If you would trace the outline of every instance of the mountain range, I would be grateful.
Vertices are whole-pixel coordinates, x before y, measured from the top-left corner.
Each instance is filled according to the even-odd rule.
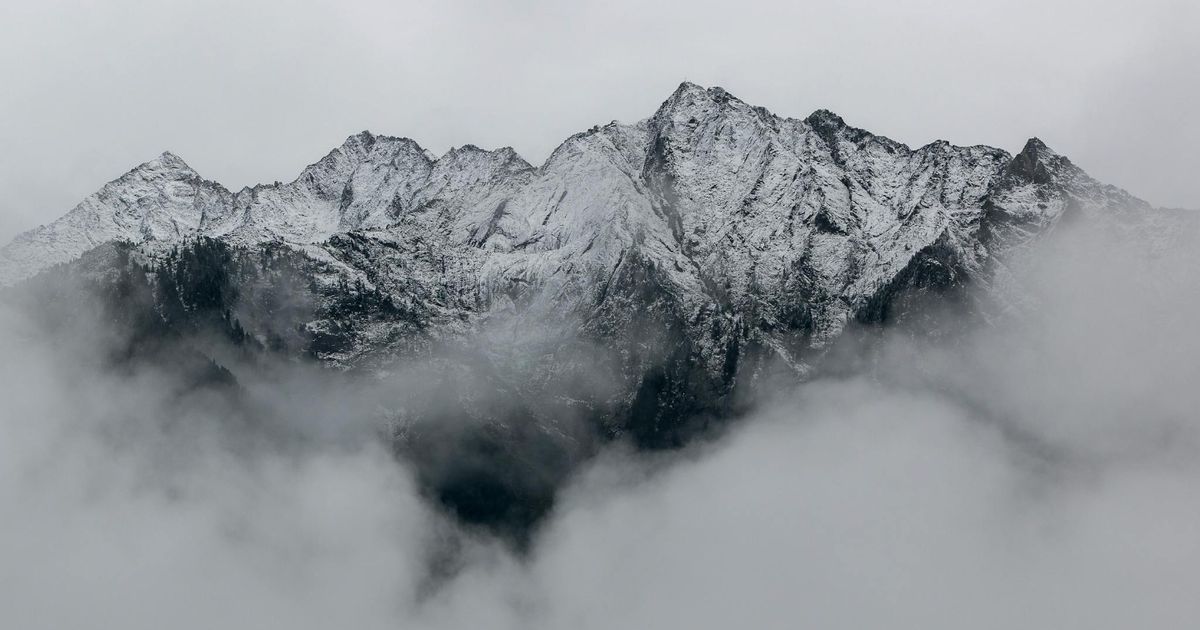
[[[806,378],[848,329],[912,322],[933,334],[945,321],[926,321],[929,301],[956,304],[961,312],[993,316],[1022,302],[1012,279],[1026,249],[1065,222],[1096,220],[1160,240],[1192,215],[1160,209],[1092,177],[1034,137],[1016,154],[988,146],[955,146],[941,140],[916,149],[855,127],[825,109],[801,119],[780,117],[717,88],[684,83],[649,117],[632,125],[614,122],[572,135],[537,167],[509,148],[486,150],[469,144],[436,156],[409,139],[359,132],[291,181],[229,191],[167,152],[112,181],[56,221],[22,234],[0,251],[0,284],[47,305],[82,282],[129,330],[123,357],[146,349],[146,337],[187,339],[189,349],[237,379],[237,371],[207,340],[213,335],[258,354],[311,363],[336,372],[428,379],[438,403],[384,405],[384,420],[402,451],[434,431],[429,415],[470,416],[496,440],[469,438],[464,449],[494,454],[479,472],[430,472],[438,496],[470,520],[533,519],[549,503],[545,496],[595,440],[625,439],[647,448],[679,446],[735,414],[748,393],[788,378]],[[547,470],[546,460],[566,462],[536,476],[508,474],[512,467]],[[78,305],[53,321],[80,317]]]

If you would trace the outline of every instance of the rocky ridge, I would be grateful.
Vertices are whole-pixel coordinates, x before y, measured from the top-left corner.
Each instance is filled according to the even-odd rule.
[[[552,503],[555,490],[597,442],[624,438],[643,448],[677,447],[736,413],[745,395],[807,374],[848,329],[917,321],[929,333],[945,324],[924,307],[930,301],[955,305],[959,314],[990,313],[1021,303],[1014,279],[1025,249],[1065,221],[1094,219],[1159,243],[1196,219],[1152,207],[1118,188],[1102,184],[1034,137],[1016,155],[987,146],[959,147],[940,141],[916,149],[858,128],[822,109],[803,119],[782,118],[715,88],[683,83],[648,119],[632,124],[611,123],[571,136],[536,168],[508,148],[490,151],[467,145],[435,157],[412,140],[361,132],[289,181],[230,192],[168,152],[109,183],[57,221],[21,235],[0,251],[0,288],[39,309],[49,329],[95,319],[116,323],[114,356],[180,372],[180,382],[228,387],[276,359],[315,364],[328,380],[345,372],[371,375],[342,409],[372,407],[427,489],[462,518],[524,536]]]

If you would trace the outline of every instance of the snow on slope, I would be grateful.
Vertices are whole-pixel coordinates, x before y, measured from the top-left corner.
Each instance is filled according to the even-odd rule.
[[[924,251],[950,251],[964,273],[976,273],[1000,252],[1019,247],[1071,211],[1098,212],[1149,207],[1121,190],[1100,184],[1034,138],[1016,157],[990,146],[958,147],[940,141],[916,149],[850,126],[833,113],[821,109],[804,119],[783,118],[739,100],[723,90],[683,83],[649,119],[630,125],[613,122],[570,137],[536,169],[507,148],[488,152],[468,144],[436,159],[410,139],[358,133],[286,184],[261,185],[234,193],[203,179],[178,158],[167,153],[108,184],[58,221],[21,235],[0,251],[0,284],[13,284],[53,264],[69,261],[102,242],[120,239],[152,249],[203,234],[244,247],[277,240],[319,257],[333,235],[352,232],[439,259],[426,273],[457,272],[459,285],[474,285],[490,304],[519,293],[543,303],[586,302],[632,258],[650,263],[686,311],[697,313],[715,305],[732,313],[754,312],[763,328],[794,327],[802,319],[817,343],[833,336],[891,285]],[[380,277],[377,269],[360,277]]]
[[[0,251],[0,284],[11,284],[52,265],[72,260],[96,246],[114,239],[135,242],[175,242],[198,231],[206,214],[220,211],[229,205],[232,195],[220,185],[202,179],[179,157],[168,152],[137,167],[101,188],[57,221],[19,235]]]

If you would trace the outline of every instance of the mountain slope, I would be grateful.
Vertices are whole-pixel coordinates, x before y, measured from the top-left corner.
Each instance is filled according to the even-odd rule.
[[[11,284],[109,241],[131,242],[151,257],[189,239],[208,236],[239,248],[278,247],[307,260],[315,284],[326,287],[360,285],[435,316],[431,328],[532,307],[544,316],[580,318],[599,334],[631,323],[610,289],[635,276],[658,287],[670,317],[688,331],[708,372],[727,369],[729,340],[711,331],[745,328],[745,336],[799,370],[805,368],[798,355],[834,340],[850,321],[876,322],[892,314],[892,296],[900,290],[940,290],[972,280],[986,284],[1003,279],[1005,252],[1018,250],[1067,215],[1152,214],[1147,204],[1116,188],[1100,184],[1034,138],[1015,156],[989,146],[957,147],[940,141],[915,149],[854,127],[823,109],[803,119],[781,118],[716,89],[683,82],[652,116],[634,125],[610,124],[572,136],[536,169],[507,148],[490,152],[468,145],[436,158],[409,139],[356,133],[290,183],[258,186],[233,193],[203,178],[169,152],[113,181],[54,223],[23,234],[0,251],[0,283]],[[375,364],[388,353],[389,332],[365,328],[316,353],[339,365]],[[304,324],[315,330],[338,322],[314,320]]]
[[[941,290],[971,280],[986,284],[1003,280],[1005,255],[1052,228],[1065,214],[1110,215],[1153,212],[1147,204],[1114,187],[1102,185],[1034,138],[1015,156],[989,146],[957,147],[940,141],[915,149],[848,125],[833,113],[821,109],[803,120],[782,118],[741,101],[723,90],[682,83],[651,117],[634,125],[610,124],[572,136],[536,169],[509,149],[487,151],[468,145],[436,158],[409,139],[356,133],[290,183],[258,186],[233,193],[203,178],[169,152],[113,181],[56,222],[22,235],[0,251],[0,283],[11,284],[107,241],[131,242],[152,256],[191,238],[208,237],[245,249],[274,243],[309,261],[316,284],[328,287],[363,285],[423,312],[438,313],[429,326],[535,307],[544,316],[580,318],[600,334],[630,324],[609,289],[634,275],[658,287],[670,317],[688,331],[708,372],[727,369],[729,340],[711,331],[745,328],[747,337],[796,369],[805,369],[800,354],[834,340],[850,321],[876,322],[893,314],[892,296],[900,290]],[[375,364],[388,354],[391,332],[366,327],[316,353],[339,365]],[[341,327],[320,319],[304,323],[308,328]]]
[[[213,338],[267,355],[431,383],[437,402],[380,404],[401,448],[417,454],[450,416],[473,418],[482,432],[460,442],[468,460],[491,462],[463,479],[458,471],[432,473],[431,486],[469,503],[482,479],[510,479],[507,497],[539,496],[497,517],[512,506],[464,506],[498,518],[535,519],[569,464],[542,470],[536,461],[574,459],[592,440],[627,437],[644,447],[675,447],[737,411],[745,393],[786,378],[803,378],[846,329],[930,317],[925,300],[950,301],[972,312],[980,295],[1005,307],[1021,300],[1012,273],[1026,247],[1064,220],[1096,218],[1158,238],[1170,232],[1178,219],[1112,186],[1100,183],[1034,138],[1016,155],[986,146],[958,147],[939,141],[916,149],[852,126],[824,109],[802,119],[782,118],[718,89],[683,83],[649,118],[634,124],[610,123],[573,135],[536,168],[507,148],[491,151],[468,145],[435,157],[409,139],[358,133],[289,182],[231,191],[202,178],[177,157],[166,153],[106,185],[56,222],[24,234],[0,250],[0,281],[66,312],[53,320],[88,317],[95,309],[71,307],[54,285],[72,277],[107,300],[111,320],[131,323],[125,357],[145,336],[190,340],[198,356],[219,357]],[[512,477],[495,462],[537,470],[538,475]],[[68,265],[21,283],[60,262]],[[503,457],[475,457],[478,448]],[[430,373],[413,378],[414,364]]]

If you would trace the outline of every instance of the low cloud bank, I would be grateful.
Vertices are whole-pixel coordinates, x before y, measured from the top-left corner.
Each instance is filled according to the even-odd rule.
[[[1022,278],[1028,295],[1021,317],[1003,318],[968,334],[931,340],[898,333],[864,343],[855,366],[775,397],[720,440],[677,453],[646,455],[611,447],[576,477],[524,556],[448,520],[421,498],[410,473],[376,440],[314,437],[284,448],[211,417],[225,412],[217,400],[179,398],[165,375],[98,373],[75,342],[45,343],[13,316],[3,322],[5,352],[0,363],[0,506],[0,622],[10,628],[384,628],[877,627],[906,628],[1189,628],[1200,622],[1200,534],[1200,333],[1200,280],[1192,240],[1151,253],[1134,243],[1076,230],[1047,240]]]

